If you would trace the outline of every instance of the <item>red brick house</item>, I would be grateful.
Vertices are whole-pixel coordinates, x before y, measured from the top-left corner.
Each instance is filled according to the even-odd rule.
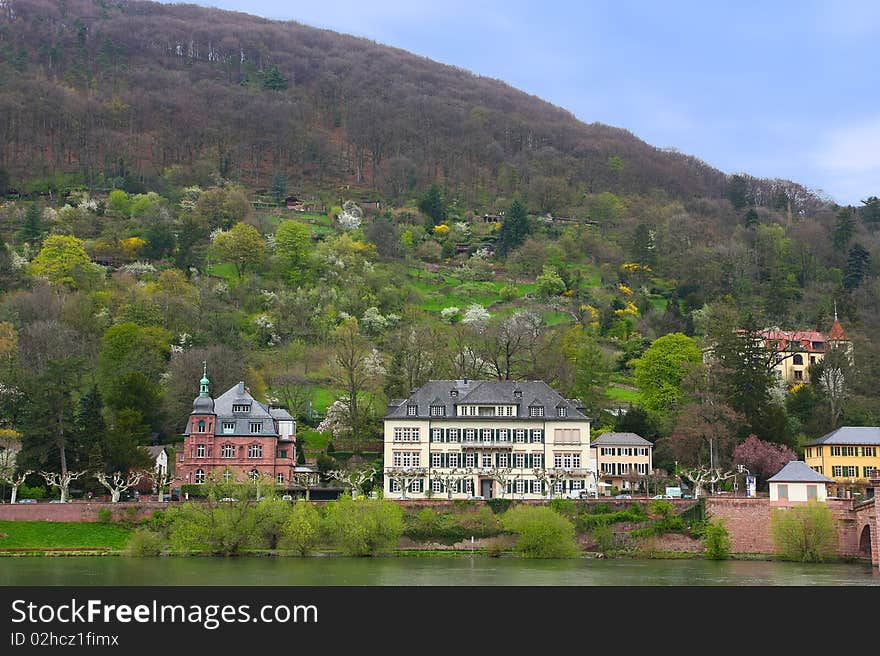
[[[214,400],[210,395],[206,368],[200,383],[200,394],[196,398],[184,432],[184,447],[177,454],[176,472],[178,480],[184,484],[202,484],[211,473],[228,479],[243,480],[261,475],[271,476],[279,484],[288,484],[294,471],[295,457],[296,423],[286,409],[261,403],[252,397],[242,381]]]

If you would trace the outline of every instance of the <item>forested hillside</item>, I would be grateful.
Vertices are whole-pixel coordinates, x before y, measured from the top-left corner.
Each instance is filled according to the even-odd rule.
[[[29,468],[126,469],[139,465],[134,444],[178,439],[206,360],[214,394],[244,379],[257,397],[286,405],[298,416],[305,457],[314,458],[328,448],[353,452],[378,439],[386,403],[431,378],[543,379],[569,397],[580,396],[594,419],[593,430],[632,430],[656,442],[658,466],[712,462],[725,464],[750,434],[792,448],[841,424],[879,424],[880,292],[880,200],[872,196],[856,207],[839,207],[792,182],[726,175],[690,157],[653,148],[622,129],[580,123],[568,113],[505,85],[374,43],[303,26],[196,7],[133,2],[1,0],[0,19],[0,438],[24,443],[19,463]],[[829,331],[835,307],[853,347],[852,361],[838,354],[811,372],[812,384],[781,385],[750,338],[760,328]],[[702,364],[704,347],[717,346],[714,366]]]

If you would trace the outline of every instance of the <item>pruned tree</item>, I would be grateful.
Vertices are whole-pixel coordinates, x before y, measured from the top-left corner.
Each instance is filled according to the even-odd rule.
[[[0,479],[7,483],[11,486],[11,492],[10,503],[15,505],[17,498],[17,493],[18,489],[24,482],[28,475],[34,472],[31,470],[24,470],[23,472],[16,474],[13,469],[0,466]]]
[[[63,503],[67,503],[69,496],[69,487],[71,482],[79,478],[87,473],[87,471],[75,471],[65,470],[60,473],[54,472],[40,471],[39,473],[50,487],[55,487],[59,489],[61,495],[59,500]]]
[[[296,472],[291,475],[290,481],[303,488],[306,493],[305,500],[310,502],[310,490],[318,485],[320,478],[317,472]]]
[[[501,498],[504,498],[508,481],[512,481],[521,475],[518,473],[514,474],[514,469],[511,467],[495,467],[481,470],[481,474],[488,477],[497,482],[498,482],[501,487]]]
[[[548,498],[553,498],[557,484],[562,483],[569,478],[570,472],[562,468],[536,468],[532,470],[536,478],[546,486]]]
[[[401,492],[401,499],[406,499],[408,491],[411,491],[412,487],[415,482],[424,478],[427,473],[427,469],[420,467],[393,467],[385,469],[385,475],[390,481],[394,481],[399,485]]]
[[[454,468],[447,470],[432,474],[432,478],[442,482],[446,490],[448,499],[452,499],[452,495],[457,483],[472,476],[474,472],[472,468]]]
[[[683,468],[679,470],[679,474],[693,483],[695,488],[694,497],[699,499],[705,486],[714,484],[719,482],[736,476],[736,473],[731,471],[724,471],[719,468],[712,468],[697,467],[693,468]]]
[[[135,487],[148,473],[138,470],[133,470],[125,474],[118,471],[109,475],[103,472],[99,472],[94,475],[100,484],[109,490],[111,494],[111,503],[119,503],[122,492]]]
[[[324,472],[324,476],[329,479],[337,480],[343,483],[350,489],[352,498],[356,498],[365,483],[373,480],[379,471],[374,467],[369,468],[349,470],[329,470]]]
[[[166,488],[170,488],[171,484],[179,479],[166,468],[157,466],[149,475],[156,489],[159,501],[164,501],[165,499],[164,492]]]

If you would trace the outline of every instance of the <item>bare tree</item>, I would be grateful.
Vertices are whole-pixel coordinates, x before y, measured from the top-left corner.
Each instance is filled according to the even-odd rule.
[[[570,477],[570,472],[562,468],[536,468],[532,470],[536,478],[544,484],[547,488],[547,496],[552,499],[555,492],[555,488],[558,483],[563,482]]]
[[[171,484],[176,480],[178,480],[176,476],[169,471],[164,467],[157,467],[150,473],[150,477],[156,489],[159,501],[165,501],[164,489],[169,488],[169,493]]]
[[[103,472],[96,473],[94,476],[102,485],[110,491],[111,495],[111,503],[116,503],[120,501],[121,493],[136,486],[147,474],[146,472],[137,470],[132,470],[125,475],[121,472],[117,471],[112,474],[112,478],[107,474]]]
[[[506,491],[507,483],[520,477],[519,473],[514,474],[514,469],[511,467],[495,467],[493,468],[483,469],[480,473],[498,482],[501,487],[501,498],[504,498]]]
[[[719,468],[712,468],[697,467],[693,468],[681,468],[678,473],[692,482],[695,486],[695,490],[694,494],[695,498],[699,498],[705,486],[719,482],[736,476],[736,473],[731,471],[724,471]]]
[[[510,380],[519,366],[530,359],[531,350],[540,337],[543,324],[540,316],[528,311],[521,311],[511,316],[492,323],[482,336],[481,350],[492,374],[499,380]]]
[[[4,466],[0,466],[0,479],[7,483],[11,486],[11,491],[10,504],[16,504],[18,488],[23,484],[27,476],[34,472],[31,470],[26,470],[18,474],[14,474],[14,468],[7,468]]]
[[[305,489],[306,493],[305,500],[310,502],[310,490],[318,485],[319,481],[319,475],[315,472],[297,472],[292,475],[290,481]]]
[[[423,479],[427,472],[427,468],[417,467],[392,467],[385,469],[385,475],[389,480],[397,482],[401,490],[401,499],[407,499],[406,493],[411,491],[413,484],[417,481]]]
[[[61,495],[60,499],[62,503],[67,503],[69,496],[69,487],[71,482],[79,478],[88,471],[80,471],[76,472],[65,469],[61,473],[41,471],[39,473],[50,487],[55,487],[59,488]]]
[[[471,468],[453,468],[448,470],[433,473],[432,478],[442,482],[446,490],[448,499],[452,499],[452,495],[457,483],[472,476],[474,472]]]
[[[324,476],[329,479],[337,480],[343,483],[350,489],[352,498],[356,498],[363,485],[369,481],[372,481],[378,473],[378,470],[374,467],[366,469],[344,470],[329,470],[324,472]]]

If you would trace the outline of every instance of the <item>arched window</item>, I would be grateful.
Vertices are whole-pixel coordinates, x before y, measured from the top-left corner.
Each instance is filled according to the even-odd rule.
[[[206,432],[205,431],[206,424],[204,420],[200,420],[198,423],[198,432],[202,433]]]
[[[260,473],[258,470],[254,469],[249,472],[249,477],[252,482],[256,482],[260,475]]]
[[[234,445],[230,444],[224,444],[221,449],[221,458],[235,458],[235,449]]]
[[[802,365],[803,363],[803,356],[800,354],[795,354],[793,357],[793,364],[798,365]]]
[[[263,452],[262,445],[258,444],[251,444],[248,448],[248,458],[262,458]]]
[[[197,469],[195,473],[195,484],[203,484],[205,479],[205,471],[202,469]]]

